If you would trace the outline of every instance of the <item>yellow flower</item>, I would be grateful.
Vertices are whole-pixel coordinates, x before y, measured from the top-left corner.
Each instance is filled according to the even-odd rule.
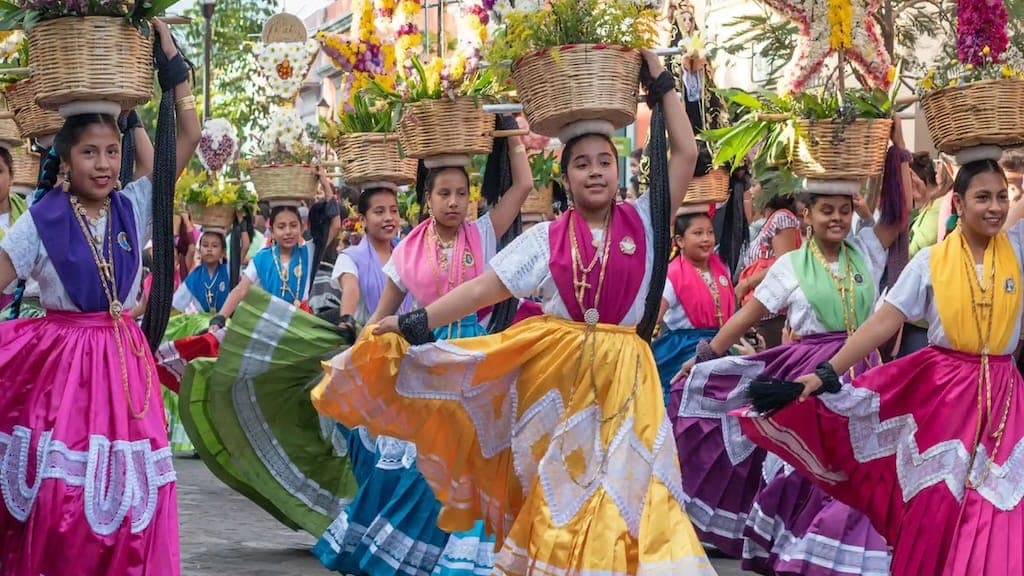
[[[1002,78],[1006,78],[1007,79],[1013,77],[1014,73],[1012,69],[1009,65],[1005,64],[1001,68],[1001,74]]]
[[[827,0],[827,15],[830,28],[830,35],[829,37],[830,47],[836,50],[845,50],[852,47],[852,15],[853,11],[851,0]]]
[[[990,47],[986,45],[983,49],[982,52],[983,55],[988,56],[991,52]]]

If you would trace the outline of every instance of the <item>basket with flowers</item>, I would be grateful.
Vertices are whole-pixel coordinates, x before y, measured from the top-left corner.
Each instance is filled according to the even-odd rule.
[[[260,139],[260,153],[241,162],[242,169],[246,171],[261,200],[270,202],[283,201],[309,200],[315,197],[317,186],[316,168],[313,164],[315,153],[300,116],[294,108],[276,108],[271,111],[269,125]]]
[[[42,109],[35,103],[33,85],[26,72],[29,65],[29,49],[28,40],[23,31],[17,30],[0,31],[0,83],[3,87],[8,109],[14,114],[14,119],[21,139],[38,138],[54,134],[59,130],[63,123],[62,117],[56,112]]]
[[[257,202],[257,196],[244,185],[227,179],[222,176],[215,177],[203,172],[186,172],[177,180],[175,192],[175,204],[188,207],[195,222],[207,229],[224,231],[232,225],[236,212],[254,208]]]
[[[426,60],[414,50],[406,49],[408,42],[400,41],[398,79],[395,87],[390,87],[379,78],[372,80],[371,93],[382,100],[393,103],[399,118],[397,129],[404,156],[425,160],[428,165],[440,163],[468,165],[472,155],[489,153],[492,145],[493,118],[483,111],[482,105],[497,93],[499,86],[491,72],[481,67],[481,48],[487,39],[488,7],[492,0],[467,0],[461,4],[458,46],[448,57],[434,56]],[[398,38],[413,38],[420,33],[411,19],[401,24]],[[409,0],[398,5],[409,4]]]
[[[393,28],[388,23],[400,13],[393,5],[393,0],[357,0],[352,7],[354,17],[349,37],[321,31],[315,37],[325,55],[344,73],[340,99],[348,107],[353,105],[356,95],[366,89],[374,79],[389,88],[393,88],[396,53],[399,49]]]
[[[936,147],[943,152],[956,153],[968,148],[987,145],[1009,147],[1024,144],[1024,54],[1018,46],[1010,45],[1007,34],[1007,10],[1002,0],[957,0],[957,15],[956,57],[945,57],[941,63],[929,69],[918,85],[928,128]]]
[[[881,47],[870,13],[873,8],[863,0],[830,0],[836,6],[824,17],[813,19],[799,3],[788,0],[771,0],[769,4],[797,24],[807,48],[796,53],[778,93],[763,92],[752,94],[737,90],[719,90],[739,117],[730,127],[702,131],[702,138],[712,144],[716,164],[729,164],[738,168],[751,153],[756,172],[771,166],[788,165],[795,174],[804,178],[849,181],[850,186],[860,187],[860,181],[880,174],[883,166],[891,127],[898,69],[889,66],[889,56]],[[806,87],[809,81],[823,72],[825,60],[836,54],[838,64],[823,85],[815,89]],[[845,80],[847,62],[858,69],[864,86],[847,88]],[[854,35],[854,27],[862,25],[863,30]],[[864,22],[853,22],[854,14]]]
[[[34,99],[41,108],[54,110],[76,101],[97,101],[118,103],[125,110],[148,102],[153,92],[153,57],[149,20],[164,14],[177,0],[119,0],[73,3],[42,0],[17,0],[12,3],[0,3],[0,28],[11,29],[21,27],[26,31],[33,59],[32,66]],[[119,63],[115,69],[110,66],[111,57]]]
[[[628,0],[552,0],[546,3],[523,2],[504,14],[505,29],[498,33],[487,55],[490,62],[512,61],[511,78],[532,131],[554,137],[564,127],[577,121],[600,120],[609,122],[616,128],[624,127],[635,120],[641,58],[638,49],[652,46],[658,34],[658,10],[644,3]]]
[[[416,178],[417,165],[415,160],[401,155],[397,136],[395,132],[395,114],[393,105],[372,97],[364,92],[360,92],[352,99],[351,104],[343,110],[336,122],[328,122],[324,130],[325,140],[338,154],[343,174],[347,183],[358,185],[370,182],[389,182],[398,185],[412,184]]]

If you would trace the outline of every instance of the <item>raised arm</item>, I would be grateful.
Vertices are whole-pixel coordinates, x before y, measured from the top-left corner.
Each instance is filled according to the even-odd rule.
[[[176,58],[180,55],[167,24],[157,18],[151,21],[153,29],[159,36],[159,47],[167,61],[166,70],[160,69],[161,85],[162,89],[170,89],[164,83],[178,81],[172,86],[175,101],[177,140],[176,149],[176,168],[175,177],[180,176],[191,160],[201,136],[201,129],[196,111],[196,104],[188,80],[187,67],[182,59],[180,65],[176,64]],[[181,77],[180,70],[185,65],[185,74]]]
[[[425,308],[427,316],[427,326],[430,330],[453,323],[473,312],[513,297],[511,293],[500,280],[495,272],[489,270],[482,275],[457,287]],[[396,316],[387,316],[374,330],[374,335],[389,332],[399,332]],[[379,314],[374,313],[375,320]]]
[[[527,197],[533,188],[532,176],[525,147],[518,136],[509,137],[508,153],[511,166],[512,178],[512,185],[502,196],[497,203],[489,212],[496,237],[500,238],[510,228]]]
[[[688,184],[692,178],[697,160],[698,152],[695,136],[680,95],[673,87],[662,96],[660,103],[664,113],[667,130],[670,155],[668,165],[671,196],[671,213],[675,213],[676,209],[682,204]],[[657,79],[666,71],[659,57],[649,50],[643,50],[642,55],[652,76]]]
[[[908,162],[901,160],[899,170],[900,185],[904,195],[904,212],[896,223],[890,224],[876,223],[873,229],[882,246],[888,249],[894,243],[901,233],[909,228],[909,214],[910,208],[913,204],[913,189],[911,171]],[[893,146],[901,150],[905,150],[905,143],[902,131],[900,118],[895,118],[891,137]]]

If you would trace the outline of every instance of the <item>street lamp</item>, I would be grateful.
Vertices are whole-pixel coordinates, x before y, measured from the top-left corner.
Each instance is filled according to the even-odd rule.
[[[318,104],[317,103],[318,118],[324,118],[329,122],[333,121],[333,118],[330,118],[331,107],[325,98],[321,98]]]
[[[216,0],[202,0],[202,12],[205,22],[204,45],[204,90],[203,117],[204,123],[209,118],[211,106],[211,63],[212,41],[212,27],[211,23],[216,7]]]

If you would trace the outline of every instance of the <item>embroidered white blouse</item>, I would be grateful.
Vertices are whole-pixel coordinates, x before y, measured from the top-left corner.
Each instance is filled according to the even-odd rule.
[[[768,271],[764,279],[754,291],[754,297],[772,313],[777,314],[787,309],[787,323],[795,335],[802,337],[829,332],[819,320],[811,304],[799,284],[792,260],[796,250],[780,256]],[[887,251],[880,242],[873,228],[866,228],[847,240],[857,249],[871,272],[875,299],[878,299],[878,283],[884,271],[887,260]],[[843,271],[839,270],[838,263],[832,263],[834,273],[842,277]]]
[[[49,310],[80,311],[71,300],[54,267],[38,234],[30,210],[17,220],[0,244],[0,249],[10,257],[19,278],[37,280],[39,285],[41,306]],[[121,192],[132,203],[139,246],[145,246],[150,242],[152,231],[152,184],[148,177],[144,177],[127,185]],[[136,249],[137,271],[126,301],[122,303],[128,311],[137,304],[142,274],[141,251]],[[107,216],[102,216],[95,224],[89,223],[94,236],[101,239],[105,237]]]
[[[543,297],[542,306],[544,313],[566,319],[571,318],[560,296],[549,268],[550,254],[549,234],[550,222],[543,222],[534,225],[491,260],[491,267],[508,290],[517,298],[528,298],[539,291]],[[646,252],[644,277],[627,313],[620,325],[625,326],[636,326],[642,319],[654,261],[653,230],[650,219],[650,197],[646,193],[633,203],[643,223],[645,238]],[[615,270],[609,269],[605,280],[615,282]],[[602,237],[601,230],[590,230],[598,242]]]

